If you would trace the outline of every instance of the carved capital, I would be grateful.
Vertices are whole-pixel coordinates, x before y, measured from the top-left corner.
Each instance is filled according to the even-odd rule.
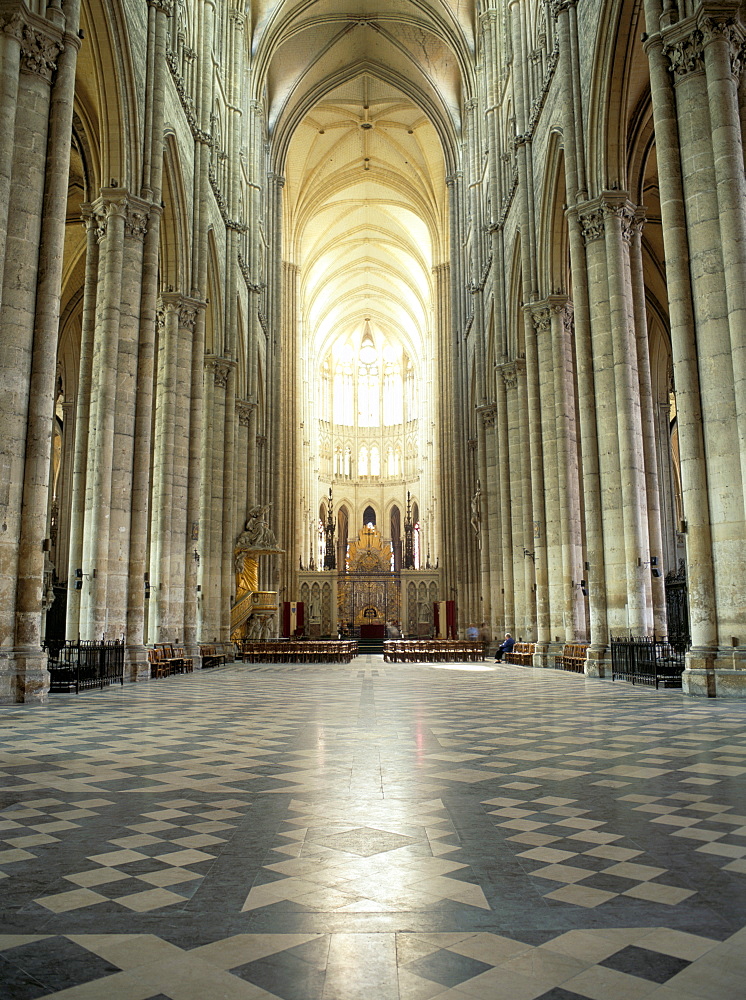
[[[633,229],[636,219],[636,215],[635,210],[631,203],[626,200],[619,200],[611,194],[606,196],[603,205],[603,210],[604,214],[607,219],[618,219],[620,225],[622,237],[625,243],[629,245],[633,234]]]
[[[535,306],[528,307],[531,313],[532,322],[537,335],[548,334],[551,329],[551,315],[549,307],[545,305]]]
[[[21,70],[30,73],[40,76],[51,84],[53,74],[57,67],[57,59],[63,48],[61,42],[48,36],[38,29],[25,23],[21,30]]]
[[[704,71],[704,50],[702,33],[697,27],[684,36],[664,42],[663,51],[669,62],[669,69],[677,79],[682,79],[691,74]]]
[[[147,231],[148,215],[148,211],[145,203],[137,203],[129,200],[126,205],[125,216],[125,236],[143,241]]]
[[[179,309],[179,328],[184,329],[193,334],[195,328],[198,312],[197,306],[193,304],[182,303]]]
[[[17,10],[11,13],[0,14],[0,31],[10,36],[20,43],[23,39],[24,20],[21,12]]]
[[[255,401],[237,399],[235,403],[236,413],[238,420],[240,426],[249,427],[251,414],[257,405]]]
[[[603,238],[605,230],[604,215],[602,207],[596,204],[592,207],[578,213],[578,217],[581,229],[581,232],[585,245]]]
[[[708,15],[700,18],[698,22],[704,48],[713,42],[721,41],[726,44],[730,63],[731,73],[737,80],[740,76],[744,59],[744,28],[732,18],[720,18]]]
[[[577,0],[552,0],[551,6],[552,14],[555,20],[559,18],[560,15],[569,11],[571,7],[576,5]]]
[[[173,0],[147,0],[148,6],[159,12],[163,13],[167,16],[170,17],[173,12]]]
[[[515,389],[521,376],[525,374],[525,363],[524,359],[516,359],[515,361],[509,362],[499,366],[506,389]]]
[[[212,374],[214,385],[219,388],[227,388],[229,374],[235,363],[231,359],[214,356],[207,356],[205,359],[205,368],[207,375]]]
[[[497,409],[496,403],[492,402],[480,406],[477,408],[482,420],[483,425],[486,430],[494,427]]]

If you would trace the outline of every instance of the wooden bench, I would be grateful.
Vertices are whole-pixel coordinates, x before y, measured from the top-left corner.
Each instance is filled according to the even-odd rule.
[[[512,650],[504,654],[503,660],[511,664],[533,666],[533,657],[535,650],[535,644],[527,642],[516,642]]]
[[[348,640],[306,640],[282,640],[276,641],[240,640],[238,645],[241,658],[246,662],[255,663],[349,663],[357,653],[357,642]]]
[[[554,658],[554,668],[577,673],[584,673],[586,656],[588,645],[587,643],[574,643],[572,644],[565,644],[561,654],[556,654]]]
[[[385,662],[478,662],[484,660],[484,644],[478,640],[385,640],[383,656]]]
[[[202,668],[206,669],[225,664],[227,661],[227,654],[223,647],[223,643],[214,643],[212,644],[199,644],[199,650],[202,664]]]

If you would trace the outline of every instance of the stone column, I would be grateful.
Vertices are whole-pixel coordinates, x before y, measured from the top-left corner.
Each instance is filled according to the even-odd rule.
[[[637,634],[649,634],[653,628],[649,562],[649,543],[646,500],[646,488],[640,408],[640,383],[629,266],[629,247],[635,210],[624,200],[606,194],[604,207],[606,252],[609,277],[609,302],[611,323],[616,407],[616,423],[621,481],[622,514],[626,571],[628,621],[630,630]]]
[[[578,448],[576,418],[576,404],[571,340],[573,319],[572,304],[559,296],[552,303],[552,368],[554,380],[554,415],[557,445],[558,496],[561,530],[561,559],[563,583],[562,608],[564,643],[587,640],[587,627],[581,582],[584,578],[582,544],[581,509],[578,470]]]
[[[722,186],[733,171],[733,131],[728,94],[731,85],[723,77],[733,69],[724,60],[727,53],[707,19],[707,7],[698,15],[665,28],[662,41],[675,77],[675,129],[669,148],[678,152],[678,162],[670,162],[671,186],[678,182],[683,201],[694,325],[687,338],[674,337],[672,304],[672,338],[680,429],[692,643],[683,688],[690,693],[713,694],[718,690],[746,694],[746,673],[742,673],[743,653],[730,647],[743,623],[738,595],[746,588],[743,554],[744,535],[743,474],[734,479],[733,455],[741,449],[736,369],[738,353],[733,353],[730,309],[735,308],[735,319],[742,309],[730,288],[734,281],[743,281],[742,250],[734,245],[743,220],[721,218],[721,204],[731,204]],[[692,366],[697,369],[699,398],[680,396],[692,389]],[[663,85],[656,95],[667,114],[670,108]],[[699,448],[698,406],[701,402],[703,449]],[[723,99],[725,106],[712,110],[712,102]],[[744,178],[736,183],[735,198]],[[736,330],[736,337],[743,338],[743,329]],[[654,39],[648,56],[656,51]],[[664,241],[667,228],[664,215]]]
[[[585,557],[581,571],[587,583],[590,639],[586,668],[588,676],[604,676],[608,657],[607,603],[601,507],[598,432],[596,419],[588,271],[586,256],[586,238],[593,235],[593,226],[588,231],[581,224],[578,208],[587,198],[583,117],[577,14],[575,0],[558,0],[553,5],[559,49],[558,76],[563,121],[565,176],[568,204],[567,216],[573,298],[580,434],[581,476],[584,504]]]
[[[496,427],[498,498],[500,513],[499,557],[501,564],[501,599],[502,620],[496,623],[498,627],[497,635],[502,635],[506,631],[515,632],[513,552],[512,538],[513,534],[512,517],[508,411],[508,392],[511,383],[512,371],[508,365],[498,366],[496,382]]]
[[[188,518],[189,468],[190,451],[189,428],[193,343],[199,303],[181,295],[178,313],[178,351],[177,355],[172,480],[172,493],[173,511],[171,519],[169,601],[172,632],[168,634],[181,645],[185,640],[186,621],[184,615],[190,567],[194,562],[191,529]]]
[[[11,136],[15,132],[21,57],[21,44],[23,37],[23,17],[20,10],[0,13],[0,135]],[[5,263],[13,170],[14,144],[6,141],[0,144],[0,277],[3,273]],[[6,476],[2,475],[1,479],[6,480]],[[3,472],[8,470],[3,466]]]
[[[36,291],[32,360],[29,386],[22,510],[20,527],[16,621],[16,643],[33,651],[40,645],[41,609],[44,569],[43,539],[46,533],[51,445],[51,430],[54,413],[61,284],[64,246],[76,62],[78,49],[79,0],[66,4],[65,15],[51,6],[48,13],[57,30],[65,29],[62,41],[46,39],[42,42],[59,48],[57,70],[51,90],[43,204],[38,255],[38,277]],[[29,678],[28,694],[45,687],[46,676]],[[38,73],[38,43],[36,39],[31,56],[33,72]],[[26,675],[32,663],[26,660]]]
[[[123,189],[105,189],[100,200],[95,206],[98,224],[99,249],[98,304],[93,347],[93,379],[89,426],[89,462],[86,480],[86,503],[83,545],[83,580],[80,628],[82,638],[89,640],[100,638],[106,631],[108,621],[106,588],[108,564],[112,466],[116,401],[116,389],[124,238],[127,196]]]
[[[691,692],[714,693],[713,655],[717,640],[715,624],[715,590],[712,558],[709,502],[693,300],[687,222],[684,200],[681,153],[674,88],[669,72],[669,61],[660,31],[662,9],[659,0],[645,0],[646,25],[649,33],[645,46],[649,62],[661,202],[667,285],[677,405],[683,494],[686,518],[687,572],[693,649],[689,654],[683,685]],[[676,44],[671,51],[678,76],[697,71],[697,60],[688,59],[685,46]]]
[[[540,421],[541,437],[542,472],[544,485],[543,508],[545,512],[545,521],[541,539],[535,539],[537,548],[542,543],[545,551],[546,573],[546,583],[543,589],[546,608],[546,643],[554,643],[562,622],[564,579],[562,565],[562,531],[557,454],[557,430],[555,418],[554,380],[552,360],[552,346],[556,333],[556,312],[553,302],[546,301],[532,305],[531,311],[536,343],[539,397],[537,417]],[[542,651],[541,666],[548,666],[548,650]]]
[[[0,515],[4,529],[0,535],[0,702],[44,699],[48,685],[44,654],[40,649],[43,567],[42,541],[45,534],[58,311],[59,301],[39,265],[54,269],[60,206],[50,209],[50,218],[44,222],[44,198],[54,193],[56,179],[45,173],[45,150],[51,155],[50,167],[60,168],[59,128],[49,129],[50,87],[61,47],[60,25],[21,22],[15,14],[1,15],[2,95],[2,117],[8,129],[3,145],[13,151],[0,154],[0,193],[7,194],[6,221],[0,245],[0,381],[4,387],[0,397]],[[45,394],[31,398],[31,386]],[[28,485],[28,507],[22,498]]]
[[[496,427],[496,402],[491,402],[479,407],[481,443],[481,476],[483,495],[486,499],[482,512],[483,609],[481,617],[487,624],[494,636],[496,627],[502,628],[503,609],[502,590],[502,565],[499,557],[501,537],[499,494],[500,490]]]
[[[148,637],[151,642],[172,641],[175,626],[169,609],[171,576],[173,493],[175,424],[179,335],[179,313],[182,303],[179,293],[163,293],[159,327],[153,444],[150,571],[151,592]]]
[[[744,172],[744,148],[738,99],[738,82],[742,73],[746,42],[746,32],[737,17],[738,3],[722,5],[705,3],[700,9],[698,24],[701,32],[719,218],[719,228],[728,315],[736,413],[743,482],[746,486],[746,176]],[[741,576],[740,585],[746,584],[746,577]],[[742,546],[746,539],[742,534],[740,540]]]
[[[190,353],[188,359],[190,369],[187,383],[189,387],[187,436],[188,448],[187,466],[186,545],[187,550],[184,585],[184,644],[190,654],[197,654],[203,616],[202,575],[199,570],[205,551],[201,528],[204,523],[203,513],[201,509],[201,494],[204,427],[203,418],[205,304],[193,299],[195,307],[195,321]]]
[[[648,558],[642,561],[650,573],[654,632],[659,635],[667,635],[665,586],[660,506],[659,482],[655,441],[655,420],[657,407],[653,394],[651,375],[641,240],[644,214],[638,209],[631,230],[630,259],[639,388],[641,426],[645,472],[646,506],[648,529]],[[657,559],[657,567],[652,567],[652,559]],[[658,576],[652,572],[657,568]]]

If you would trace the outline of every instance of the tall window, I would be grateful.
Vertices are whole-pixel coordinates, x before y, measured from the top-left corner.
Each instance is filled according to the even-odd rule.
[[[369,474],[368,451],[367,447],[364,446],[360,448],[358,463],[358,477],[367,477]]]
[[[404,418],[404,387],[402,375],[400,354],[392,347],[387,345],[383,348],[384,368],[383,402],[384,424],[390,426],[402,423]]]
[[[370,477],[380,477],[381,472],[380,463],[380,452],[378,446],[372,445],[370,453]]]
[[[364,338],[359,353],[358,382],[358,426],[365,427],[379,427],[379,377],[378,354],[369,332]]]

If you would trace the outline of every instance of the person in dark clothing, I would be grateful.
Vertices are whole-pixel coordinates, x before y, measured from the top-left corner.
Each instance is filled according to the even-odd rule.
[[[506,633],[504,641],[498,646],[495,656],[496,658],[496,662],[501,662],[504,654],[509,652],[513,649],[515,642],[510,633]]]

